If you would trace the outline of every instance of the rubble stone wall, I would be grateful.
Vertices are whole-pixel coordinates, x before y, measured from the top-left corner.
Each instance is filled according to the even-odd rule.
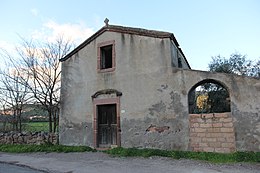
[[[0,133],[0,144],[35,144],[37,145],[49,143],[54,144],[58,144],[58,134],[54,133],[38,132],[30,133],[32,132],[21,133],[13,132],[9,132],[7,133]]]

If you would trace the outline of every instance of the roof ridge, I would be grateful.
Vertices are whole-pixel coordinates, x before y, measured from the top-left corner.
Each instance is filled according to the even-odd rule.
[[[156,30],[152,29],[147,29],[139,27],[132,27],[117,25],[108,25],[108,28],[122,28],[128,30],[126,29],[133,30],[138,30],[142,32],[153,32],[158,33],[173,34],[171,32],[163,31]]]
[[[77,52],[83,48],[92,41],[100,35],[106,31],[123,33],[130,34],[132,34],[144,36],[158,38],[169,38],[172,40],[173,40],[177,47],[179,47],[179,45],[173,33],[162,31],[151,30],[140,28],[133,27],[129,27],[117,25],[106,25],[108,26],[104,26],[91,36],[78,46],[68,54],[64,57],[60,59],[60,61],[64,61],[68,59]]]

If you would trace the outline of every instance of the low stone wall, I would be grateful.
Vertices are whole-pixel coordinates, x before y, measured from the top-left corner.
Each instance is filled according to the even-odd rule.
[[[200,114],[191,114],[189,115],[190,127],[190,146],[192,150],[193,151],[210,152],[214,152],[227,153],[234,152],[236,148],[235,145],[235,138],[233,122],[233,118],[231,117],[231,113],[227,112],[229,113],[222,113]]]
[[[9,132],[7,133],[0,133],[0,144],[35,144],[37,145],[49,143],[54,144],[58,144],[58,134],[53,133],[39,132],[30,133],[32,132],[21,133],[13,132]]]

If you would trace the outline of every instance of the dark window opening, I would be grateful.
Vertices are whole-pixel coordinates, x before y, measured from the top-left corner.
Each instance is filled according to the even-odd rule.
[[[113,50],[112,52],[113,46],[111,45],[107,45],[109,46],[100,47],[101,58],[100,65],[101,69],[105,69],[112,68],[113,66],[113,61],[112,63],[113,59],[112,60],[113,56]]]
[[[181,68],[182,68],[182,62],[180,56],[178,59],[178,67]]]
[[[200,82],[193,87],[190,91],[188,96],[189,106],[189,113],[193,113],[197,114],[202,113],[215,113],[230,112],[230,99],[228,90],[222,85],[216,81],[212,80],[206,80],[201,82]]]

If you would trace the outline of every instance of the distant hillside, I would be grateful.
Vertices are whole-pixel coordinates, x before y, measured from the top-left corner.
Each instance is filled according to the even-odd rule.
[[[24,105],[24,107],[22,111],[22,117],[26,118],[34,116],[41,116],[46,117],[48,116],[48,112],[46,111],[42,105],[29,104],[25,104],[27,105]]]
[[[42,105],[31,104],[27,104],[23,106],[22,115],[21,114],[22,119],[33,120],[47,120],[48,118],[48,113],[44,108]],[[3,111],[1,111],[0,116],[0,121],[11,119],[12,119],[13,111],[12,112],[9,108],[6,112],[8,114],[4,114]]]

